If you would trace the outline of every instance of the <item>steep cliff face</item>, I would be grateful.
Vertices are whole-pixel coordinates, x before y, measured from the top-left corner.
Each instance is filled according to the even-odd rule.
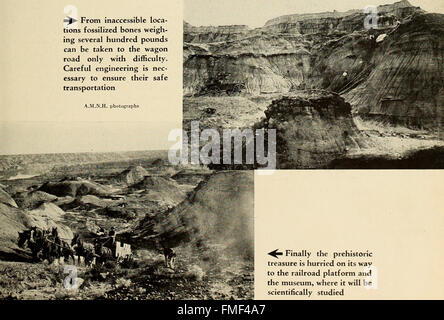
[[[360,85],[345,94],[346,99],[355,107],[355,112],[365,117],[414,126],[429,128],[436,128],[440,126],[444,109],[444,98],[443,94],[444,82],[442,67],[444,60],[444,15],[434,14],[417,14],[409,21],[399,26],[397,30],[388,36],[377,48],[370,62],[373,67],[368,75]]]
[[[353,57],[353,48],[347,54],[352,61],[343,60],[340,66],[330,62],[327,66],[333,68],[325,74],[323,67],[317,69],[317,58],[326,59],[331,51],[330,45],[332,41],[346,42],[341,38],[354,35],[351,39],[357,43],[350,45],[363,46],[355,32],[365,38],[364,22],[366,15],[362,10],[353,10],[346,12],[331,12],[312,14],[299,14],[280,17],[268,21],[262,28],[250,29],[246,26],[194,27],[185,22],[184,27],[184,95],[206,94],[213,95],[246,93],[251,94],[286,92],[302,87],[311,86],[333,89],[340,87],[347,80],[340,77],[347,69],[361,69],[362,65],[355,66],[359,61]],[[420,10],[403,1],[392,5],[380,7],[379,24],[381,28],[394,28],[407,13]],[[333,82],[340,82],[331,86],[332,77],[337,77]],[[211,90],[217,86],[220,90]]]
[[[294,92],[303,89],[323,89],[341,94],[352,106],[353,112],[369,118],[416,127],[435,129],[442,124],[441,118],[444,92],[442,69],[444,51],[443,46],[444,15],[424,13],[420,8],[412,6],[407,0],[378,7],[378,29],[366,30],[363,25],[366,15],[362,10],[289,15],[270,20],[262,28],[250,29],[244,26],[194,27],[187,25],[184,31],[184,95],[224,96],[241,95],[250,96]]]
[[[375,36],[364,32],[355,32],[337,37],[331,37],[325,42],[316,46],[312,51],[311,68],[311,72],[306,81],[306,85],[316,88],[321,88],[340,93],[351,90],[364,80],[373,69],[374,67],[372,60],[375,48]]]

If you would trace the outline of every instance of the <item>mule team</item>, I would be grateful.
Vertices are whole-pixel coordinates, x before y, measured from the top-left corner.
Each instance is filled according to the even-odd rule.
[[[73,263],[76,261],[75,256],[77,256],[77,261],[79,265],[81,261],[81,257],[83,257],[85,265],[90,266],[96,257],[96,263],[101,264],[109,260],[116,260],[115,255],[115,233],[106,237],[99,237],[95,239],[94,244],[88,243],[83,240],[79,234],[75,234],[70,244],[59,236],[57,228],[43,229],[36,227],[31,228],[19,233],[18,243],[19,247],[24,248],[28,247],[31,251],[33,261],[42,261],[46,260],[50,263],[57,259],[63,258],[66,263],[71,258]]]
[[[82,256],[86,266],[90,266],[94,261],[99,265],[111,260],[119,260],[116,255],[116,242],[115,238],[116,234],[113,227],[108,236],[102,236],[105,232],[101,232],[95,240],[93,244],[85,242],[79,234],[75,234],[70,244],[60,237],[57,228],[47,229],[42,229],[34,226],[29,229],[19,233],[18,243],[19,247],[24,248],[28,247],[31,250],[33,261],[42,261],[46,260],[50,263],[57,259],[63,258],[65,262],[69,262],[70,257],[75,264],[75,256],[77,256],[77,262],[80,266]],[[165,259],[165,266],[174,270],[174,265],[176,254],[170,247],[164,246],[162,251]],[[130,255],[122,259],[133,259]]]

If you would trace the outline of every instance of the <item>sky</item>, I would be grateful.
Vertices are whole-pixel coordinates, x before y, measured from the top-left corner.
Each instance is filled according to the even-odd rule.
[[[267,20],[283,15],[301,13],[313,13],[337,10],[338,11],[346,11],[352,9],[362,9],[368,5],[377,5],[393,3],[398,1],[392,0],[339,0],[335,1],[329,0],[184,0],[184,20],[194,26],[221,25],[228,25],[243,24],[252,27],[260,27],[264,25]],[[408,0],[412,5],[419,6],[423,9],[430,12],[444,13],[444,0]]]

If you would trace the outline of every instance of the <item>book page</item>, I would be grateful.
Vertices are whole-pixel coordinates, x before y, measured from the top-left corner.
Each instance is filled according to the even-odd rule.
[[[442,188],[444,161],[443,120],[444,92],[442,75],[444,22],[444,5],[435,1],[380,0],[372,4],[365,0],[320,1],[216,0],[46,1],[2,0],[0,15],[1,43],[0,68],[0,300],[81,300],[142,301],[141,307],[150,306],[170,315],[206,317],[269,315],[298,305],[298,301],[331,300],[439,300],[443,298],[443,208]],[[163,300],[174,300],[167,309]],[[276,307],[283,299],[282,310]]]

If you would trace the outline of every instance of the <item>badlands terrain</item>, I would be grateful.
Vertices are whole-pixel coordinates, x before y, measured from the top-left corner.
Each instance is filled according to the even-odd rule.
[[[200,120],[200,130],[207,128],[261,128],[277,130],[277,168],[444,168],[443,153],[442,117],[444,105],[443,67],[444,49],[444,15],[426,12],[405,0],[378,7],[378,27],[371,29],[364,28],[365,13],[359,8],[345,12],[328,12],[308,14],[292,14],[271,19],[263,27],[252,29],[244,25],[220,26],[193,26],[184,21],[184,51],[183,100],[184,128],[189,129],[191,120]]]
[[[214,172],[204,167],[194,166],[170,166],[165,151],[139,152],[2,156],[0,195],[0,299],[253,299],[253,171],[226,171]],[[93,243],[102,227],[108,232],[113,226],[117,233],[116,240],[131,245],[133,260],[118,263],[112,260],[90,266],[60,259],[50,263],[46,260],[32,262],[30,249],[17,246],[18,233],[34,226],[42,229],[57,228],[60,237],[68,242],[77,233],[88,243]],[[65,289],[63,282],[67,276],[63,267],[73,264],[77,267],[79,289]],[[176,252],[174,267],[166,267],[161,249],[166,245]]]

